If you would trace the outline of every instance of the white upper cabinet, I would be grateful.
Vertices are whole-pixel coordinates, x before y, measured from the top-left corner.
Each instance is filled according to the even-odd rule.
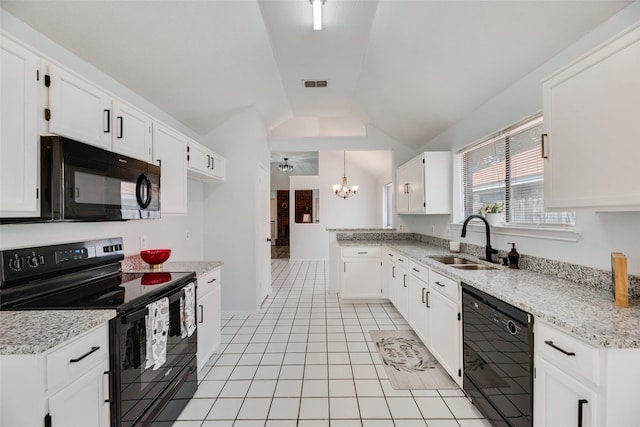
[[[582,208],[599,211],[614,210],[640,210],[640,169],[637,162],[640,157],[640,119],[640,25],[635,27],[614,38],[566,68],[551,76],[543,82],[543,102],[545,137],[543,141],[543,156],[545,160],[545,204],[547,208],[560,209]]]
[[[188,170],[190,176],[196,179],[204,181],[225,181],[225,159],[216,153],[204,146],[194,141],[188,141]]]
[[[169,128],[157,123],[153,123],[153,162],[157,164],[161,167],[161,182],[160,189],[161,211],[162,215],[167,214],[172,214],[187,215],[187,145],[186,138]]]
[[[152,162],[151,118],[144,113],[124,103],[114,100],[112,106],[112,150],[118,153],[148,162]]]
[[[446,214],[451,213],[452,205],[452,159],[451,152],[424,152],[414,158],[397,169],[396,180],[397,214]]]
[[[108,150],[112,147],[111,99],[104,91],[90,83],[54,65],[49,65],[50,82],[49,91],[49,132],[55,134],[63,136]]]
[[[39,137],[37,132],[38,68],[38,57],[26,49],[4,37],[0,37],[0,89],[1,93],[0,116],[0,217],[25,217],[38,216],[40,203],[38,199],[39,179],[38,157]]]

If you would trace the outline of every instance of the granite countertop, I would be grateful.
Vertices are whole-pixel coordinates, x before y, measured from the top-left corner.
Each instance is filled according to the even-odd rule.
[[[389,240],[353,241],[343,240],[337,242],[342,246],[388,246],[426,267],[472,286],[532,314],[538,319],[544,320],[578,336],[598,346],[608,348],[640,348],[640,301],[632,299],[628,308],[616,307],[611,292],[547,275],[537,273],[527,270],[516,270],[496,265],[497,269],[469,271],[456,269],[429,258],[436,255],[452,255],[445,248],[414,241]],[[464,258],[477,259],[465,254],[455,254]]]
[[[396,232],[398,231],[394,228],[327,228],[326,231],[333,232]]]
[[[42,311],[31,310],[27,311],[0,311],[0,355],[17,355],[40,354],[105,322],[116,316],[115,310],[50,310]],[[166,262],[161,270],[153,270],[137,256],[131,256],[122,261],[122,269],[126,272],[186,272],[195,271],[197,276],[201,276],[223,265],[222,261],[180,262]]]
[[[94,328],[108,321],[116,316],[115,310],[61,310],[29,311],[0,311],[1,332],[0,337],[0,355],[18,355],[39,354]]]
[[[221,261],[185,261],[165,262],[161,269],[150,269],[148,264],[143,261],[138,255],[136,255],[125,258],[122,262],[122,268],[124,272],[143,272],[186,272],[195,271],[197,278],[216,268],[221,267],[224,263]]]

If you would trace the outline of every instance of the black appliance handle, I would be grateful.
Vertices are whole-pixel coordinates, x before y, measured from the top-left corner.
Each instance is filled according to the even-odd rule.
[[[153,425],[157,417],[166,406],[179,391],[184,384],[194,371],[194,368],[191,366],[181,374],[165,392],[163,397],[158,401],[149,409],[145,413],[139,421],[142,427],[148,427]]]
[[[169,298],[169,304],[180,298],[184,295],[184,287],[186,284],[184,286],[178,289],[174,289],[170,294],[160,295],[154,298],[149,300],[149,302],[142,307],[122,317],[122,323],[127,324],[131,323],[147,315],[148,313],[147,305],[155,301],[157,301],[165,297]]]
[[[580,399],[578,402],[578,427],[582,427],[583,423],[582,424],[583,418],[583,406],[589,402],[585,399]]]
[[[574,352],[569,352],[557,346],[552,342],[554,341],[547,340],[549,341],[544,341],[545,344],[548,345],[558,351],[568,356],[574,356],[577,354]]]
[[[81,356],[77,358],[73,359],[70,360],[69,363],[75,363],[79,362],[87,357],[93,353],[99,350],[101,348],[98,346],[93,346],[88,352]]]
[[[152,196],[152,185],[150,180],[145,174],[141,174],[138,178],[136,184],[136,197],[138,204],[141,209],[145,209],[150,205]]]
[[[200,311],[200,318],[198,323],[203,323],[204,312],[204,308],[202,304],[199,305]]]

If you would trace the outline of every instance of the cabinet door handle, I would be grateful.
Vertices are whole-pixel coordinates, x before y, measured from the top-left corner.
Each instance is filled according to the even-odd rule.
[[[106,381],[104,381],[104,377],[103,380],[103,397],[104,403],[109,403],[110,401],[108,397],[109,397],[109,390],[110,372],[108,371],[104,371],[103,375],[106,375]],[[106,392],[105,389],[105,384],[106,383]]]
[[[68,362],[71,363],[76,363],[82,360],[90,355],[100,349],[100,347],[98,346],[93,346],[88,352],[81,356],[75,359],[72,359]]]
[[[343,272],[346,272],[346,262],[342,263],[344,264],[343,268]]]
[[[401,259],[398,259],[398,261],[402,262],[405,260]]]
[[[367,251],[363,251],[361,252],[357,252],[357,254],[368,254],[368,252]]]
[[[216,278],[214,278],[210,280],[206,283],[212,283],[217,280],[216,279]]]
[[[209,154],[207,154],[207,169],[210,169],[210,164],[211,158]]]
[[[407,287],[406,281],[407,275],[408,274],[403,274],[403,286],[406,287]]]
[[[573,352],[569,352],[559,347],[552,342],[554,341],[544,341],[545,344],[548,345],[553,348],[568,356],[574,356],[577,355]]]
[[[429,296],[430,292],[428,290],[426,293],[426,307],[429,308],[430,308],[429,301]]]
[[[392,266],[392,278],[395,278],[396,277],[395,272],[395,266]]]
[[[200,318],[198,322],[199,324],[203,323],[203,313],[204,315],[203,309],[203,305],[199,305],[200,311]]]
[[[104,133],[109,133],[111,132],[110,127],[110,110],[108,109],[104,109],[104,111],[106,114],[106,130],[104,130]]]
[[[445,287],[446,286],[442,284],[438,281],[437,281],[434,283],[441,287]]]
[[[419,272],[421,271],[416,268],[414,266],[412,269],[414,270],[412,271]]]
[[[211,169],[214,170],[215,166],[215,159],[212,155],[211,157]]]
[[[393,257],[393,254],[389,253],[388,255],[392,257]]]
[[[117,136],[118,139],[122,139],[123,137],[123,118],[122,116],[118,116],[117,119],[119,123],[119,136]]]
[[[425,304],[426,304],[426,299],[425,301],[426,296],[425,294],[426,288],[422,288],[422,303]]]
[[[548,138],[548,134],[544,133],[545,134],[541,134],[541,158],[546,159],[548,158],[548,154],[546,153],[545,144]]]
[[[585,399],[580,399],[578,402],[578,427],[582,427],[583,415],[583,405],[587,404],[589,402]]]

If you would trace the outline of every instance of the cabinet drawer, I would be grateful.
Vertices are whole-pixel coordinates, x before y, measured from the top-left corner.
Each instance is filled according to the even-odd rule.
[[[429,283],[429,269],[413,261],[409,261],[409,269],[411,274],[417,277],[426,283]]]
[[[536,322],[535,347],[535,351],[537,355],[544,358],[563,371],[572,373],[580,376],[599,385],[599,352],[598,348],[592,346],[560,330],[545,323],[540,322]]]
[[[97,328],[68,343],[62,345],[48,354],[46,361],[47,371],[47,389],[52,391],[74,380],[87,372],[95,366],[99,362],[107,359],[108,355],[108,346],[107,323]]]
[[[396,252],[395,255],[397,266],[405,269],[409,269],[409,258],[406,256]]]
[[[342,256],[345,257],[380,257],[380,247],[375,246],[373,247],[346,247],[342,248]]]
[[[207,294],[216,286],[220,286],[220,279],[221,275],[220,272],[220,268],[217,268],[197,278],[197,291],[199,298]]]
[[[439,292],[453,301],[457,303],[459,296],[459,287],[460,287],[458,282],[443,275],[434,271],[431,271],[430,280],[430,286],[431,290],[434,290]]]

